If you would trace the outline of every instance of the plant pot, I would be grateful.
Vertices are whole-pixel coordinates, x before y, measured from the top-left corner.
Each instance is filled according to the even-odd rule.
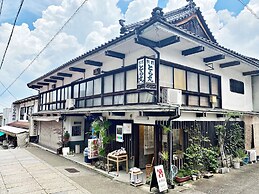
[[[176,182],[179,183],[180,183],[190,180],[190,176],[182,177],[180,177],[176,176],[175,179]]]
[[[192,180],[195,181],[196,181],[198,177],[196,176],[198,175],[192,175]]]
[[[240,162],[234,162],[233,165],[234,163],[234,168],[237,169],[241,168],[240,167]]]

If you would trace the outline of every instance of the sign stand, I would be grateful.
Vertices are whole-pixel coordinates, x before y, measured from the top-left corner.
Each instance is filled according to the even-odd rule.
[[[156,187],[159,191],[160,192],[167,191],[168,193],[168,187],[164,171],[163,166],[164,165],[158,165],[160,166],[155,166],[153,169],[152,176],[150,184],[150,192],[153,187]]]

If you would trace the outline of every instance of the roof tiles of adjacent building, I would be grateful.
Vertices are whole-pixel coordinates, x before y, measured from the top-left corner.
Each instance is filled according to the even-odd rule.
[[[18,100],[12,103],[14,104],[18,104],[26,102],[33,100],[37,100],[38,99],[38,95],[35,95],[31,96]]]
[[[190,38],[196,41],[204,43],[209,46],[216,48],[250,64],[254,66],[259,68],[259,60],[249,57],[243,55],[222,46],[217,43],[201,13],[199,8],[195,7],[195,3],[191,0],[190,0],[188,5],[173,11],[167,13],[163,15],[164,19],[162,20],[158,18],[154,18],[152,17],[148,19],[137,22],[133,24],[122,26],[122,29],[124,26],[123,34],[81,55],[75,58],[60,66],[38,78],[34,80],[27,84],[29,88],[33,83],[38,81],[48,76],[53,74],[66,67],[76,62],[84,59],[87,57],[92,55],[113,45],[137,33],[135,31],[142,30],[148,27],[156,22],[159,22],[166,25],[171,29],[175,30],[181,34],[186,35]],[[179,25],[180,23],[188,18],[190,19],[194,15],[198,17],[208,36],[206,38],[198,35],[184,28],[183,24]]]
[[[20,128],[25,129],[29,129],[29,122],[27,121],[17,121],[7,124],[8,126]]]

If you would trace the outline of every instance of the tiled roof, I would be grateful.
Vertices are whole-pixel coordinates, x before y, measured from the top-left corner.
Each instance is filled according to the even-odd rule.
[[[14,104],[18,104],[26,102],[33,100],[34,100],[38,99],[38,95],[32,95],[34,96],[30,96],[23,99],[18,100],[14,102],[12,103]]]
[[[168,12],[164,14],[164,17],[168,23],[172,24],[176,24],[191,16],[196,14],[199,18],[203,26],[206,30],[210,39],[214,42],[216,42],[216,40],[208,27],[205,20],[201,13],[201,12],[198,7],[195,7],[195,4],[192,2],[185,6],[175,10]],[[140,26],[144,25],[145,23],[149,22],[150,19],[146,19],[141,21],[127,25],[123,26],[126,31],[131,31],[135,29]]]
[[[180,19],[181,21],[186,18],[187,18],[195,13],[196,13],[197,10],[194,8],[189,9],[189,5],[187,5],[183,7],[166,13],[165,12],[164,17],[167,21],[168,22],[174,24],[178,22]],[[127,25],[125,25],[125,28],[128,30],[126,31],[131,31],[138,27],[143,25],[148,22],[149,22],[150,18],[143,20],[138,22]]]
[[[30,122],[26,121],[21,122],[23,121],[18,121],[14,122],[7,124],[8,126],[20,128],[27,129],[29,129],[29,123]]]

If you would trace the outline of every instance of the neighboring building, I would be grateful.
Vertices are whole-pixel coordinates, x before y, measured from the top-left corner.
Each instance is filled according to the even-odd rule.
[[[31,119],[32,114],[38,112],[38,95],[34,95],[23,99],[18,100],[12,103],[12,122],[8,124],[9,126],[26,129],[33,128],[33,123]],[[37,135],[34,135],[33,130],[30,130],[30,140],[33,141],[37,140]]]
[[[27,144],[29,128],[32,124],[30,125],[31,120],[30,118],[32,114],[32,113],[37,112],[38,106],[38,95],[34,95],[36,96],[32,96],[19,100],[18,100],[12,103],[12,108],[8,108],[4,109],[3,116],[3,124],[0,128],[0,132],[2,132],[2,134],[6,134],[6,138],[12,146],[24,146]]]
[[[91,132],[91,123],[95,118],[104,117],[111,122],[109,134],[115,134],[120,126],[124,126],[123,141],[116,141],[111,144],[112,149],[125,147],[131,161],[135,166],[143,168],[154,157],[157,164],[159,159],[158,154],[166,145],[160,124],[171,124],[173,128],[173,152],[185,149],[188,144],[184,129],[193,126],[196,120],[215,144],[215,131],[214,126],[223,122],[225,114],[230,111],[237,111],[242,113],[247,140],[252,141],[251,129],[254,128],[255,146],[259,150],[259,120],[256,112],[259,108],[259,104],[252,99],[259,99],[255,89],[259,84],[259,80],[256,75],[259,74],[259,63],[255,60],[239,54],[219,45],[211,33],[200,12],[190,0],[187,6],[163,15],[162,10],[158,8],[154,9],[151,18],[128,26],[122,25],[122,35],[72,60],[36,79],[28,83],[28,87],[39,90],[39,112],[32,115],[35,127],[35,134],[39,135],[39,144],[54,150],[61,148],[62,136],[66,130],[71,134],[70,145],[74,150],[74,145],[81,144],[81,150],[87,145],[87,141]],[[250,148],[251,143],[247,142],[246,149]]]
[[[10,108],[4,108],[3,110],[2,125],[3,126],[7,125],[8,123],[12,122],[12,109]]]
[[[2,126],[3,118],[3,113],[0,113],[0,128]]]

